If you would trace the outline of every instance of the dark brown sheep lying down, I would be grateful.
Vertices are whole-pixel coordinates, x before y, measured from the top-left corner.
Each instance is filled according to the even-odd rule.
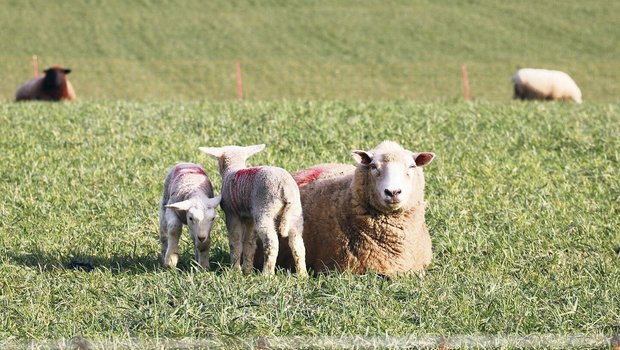
[[[16,101],[24,101],[33,100],[50,101],[75,100],[76,96],[73,87],[66,77],[72,70],[57,66],[53,66],[45,70],[44,75],[30,80],[23,84],[18,90],[16,94]]]

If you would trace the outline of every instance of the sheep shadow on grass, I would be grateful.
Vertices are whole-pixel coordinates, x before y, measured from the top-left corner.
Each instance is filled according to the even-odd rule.
[[[155,252],[143,255],[126,255],[120,254],[107,257],[85,254],[81,252],[72,252],[65,254],[56,254],[39,250],[35,250],[27,252],[19,253],[7,252],[6,256],[8,263],[42,271],[73,270],[87,272],[98,270],[107,270],[114,274],[126,273],[133,274],[140,274],[167,270],[162,266],[159,254]],[[228,265],[228,252],[215,247],[211,249],[210,260],[210,270],[217,273],[221,273],[224,267]],[[183,271],[196,270],[198,266],[194,259],[193,251],[188,250],[181,253],[177,268]]]

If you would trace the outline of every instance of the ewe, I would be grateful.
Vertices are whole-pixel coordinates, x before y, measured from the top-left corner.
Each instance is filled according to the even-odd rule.
[[[212,185],[205,171],[198,165],[191,163],[179,163],[171,168],[168,173],[164,185],[162,198],[160,204],[160,230],[161,252],[163,264],[168,267],[176,267],[178,260],[179,250],[178,246],[183,224],[188,226],[189,233],[194,243],[195,257],[199,265],[205,269],[209,269],[209,253],[211,240],[210,235],[216,215],[216,208],[222,196],[214,197]]]
[[[264,248],[264,259],[263,274],[269,275],[274,273],[279,249],[279,237],[288,237],[296,272],[300,275],[306,275],[305,252],[302,236],[303,221],[299,190],[292,176],[285,170],[277,167],[265,166],[246,168],[246,159],[262,150],[266,147],[262,144],[247,147],[231,146],[216,148],[201,147],[200,150],[218,160],[219,170],[222,177],[221,206],[224,211],[230,246],[231,264],[238,270],[243,256],[243,273],[251,272],[257,245],[256,236],[260,239]]]
[[[512,78],[514,86],[514,92],[513,99],[530,100],[571,100],[577,103],[582,103],[582,97],[580,89],[571,77],[564,72],[553,70],[525,68],[518,70]]]
[[[300,187],[304,221],[303,237],[306,249],[306,260],[308,267],[318,272],[333,269],[362,273],[372,271],[387,275],[423,270],[432,260],[431,240],[425,223],[424,178],[422,168],[433,160],[435,154],[426,152],[416,153],[404,149],[394,142],[386,141],[370,151],[353,151],[352,155],[358,163],[357,167],[339,164],[324,164],[297,172],[294,177]],[[278,261],[284,267],[291,268],[287,250],[283,251]]]
[[[16,101],[37,100],[51,101],[70,100],[75,100],[76,96],[73,87],[66,77],[71,71],[70,69],[66,69],[58,66],[54,66],[44,71],[45,75],[30,80],[23,84],[18,90],[16,94]]]

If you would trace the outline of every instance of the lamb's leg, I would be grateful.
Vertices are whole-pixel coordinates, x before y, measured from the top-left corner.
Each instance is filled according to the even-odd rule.
[[[211,240],[209,236],[204,242],[197,241],[199,240],[193,237],[194,242],[195,258],[199,265],[206,270],[209,270],[210,266],[209,265],[209,252],[210,250]]]
[[[178,246],[182,230],[182,224],[171,210],[166,210],[165,212],[167,237],[167,247],[164,258],[164,266],[169,267],[176,267],[178,260],[179,247]]]
[[[167,222],[165,216],[165,208],[162,206],[160,209],[159,223],[160,227],[159,226],[160,241],[161,247],[160,258],[162,262],[162,264],[165,264],[165,256],[167,249],[168,245]]]
[[[301,227],[298,228],[294,227],[289,231],[289,246],[292,253],[296,271],[299,276],[308,276],[307,271],[305,259],[305,248],[302,237],[302,231]]]
[[[246,223],[243,241],[243,255],[242,253],[243,261],[242,270],[244,274],[248,274],[252,273],[254,266],[253,268],[254,257],[257,245],[256,242],[256,235],[254,227],[254,223],[250,221],[251,222]]]
[[[237,270],[241,270],[241,260],[242,248],[243,244],[244,228],[242,223],[238,217],[231,215],[226,215],[226,223],[228,234],[230,254],[230,262],[233,269]]]
[[[264,249],[265,259],[264,257],[263,275],[270,275],[274,274],[279,247],[279,241],[273,218],[263,218],[255,222],[255,232],[261,240]]]

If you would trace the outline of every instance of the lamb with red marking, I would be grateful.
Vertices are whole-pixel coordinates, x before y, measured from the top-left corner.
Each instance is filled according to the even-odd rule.
[[[195,257],[199,265],[205,269],[209,269],[209,253],[211,241],[210,236],[216,215],[216,208],[220,202],[221,196],[214,197],[213,187],[207,174],[200,166],[192,163],[179,163],[172,167],[168,173],[164,185],[162,198],[160,204],[160,230],[161,256],[164,266],[173,267],[177,266],[179,251],[179,242],[183,225],[187,225],[191,238],[194,243]]]
[[[279,237],[287,237],[296,272],[302,276],[307,275],[305,260],[305,249],[302,238],[303,226],[303,219],[299,188],[290,174],[282,168],[270,166],[263,166],[246,168],[246,160],[251,156],[263,150],[265,144],[245,147],[229,146],[217,148],[201,147],[200,150],[218,160],[219,170],[222,177],[221,206],[224,212],[230,247],[231,263],[234,269],[242,269],[245,274],[250,273],[253,269],[254,256],[257,248],[257,236],[261,241],[264,251],[264,263],[262,271],[264,275],[272,275],[275,271],[276,260],[279,252]]]
[[[71,71],[71,69],[54,66],[45,70],[44,75],[30,80],[23,84],[18,90],[16,94],[16,101],[24,101],[33,100],[50,101],[75,100],[76,96],[73,87],[66,77]]]

